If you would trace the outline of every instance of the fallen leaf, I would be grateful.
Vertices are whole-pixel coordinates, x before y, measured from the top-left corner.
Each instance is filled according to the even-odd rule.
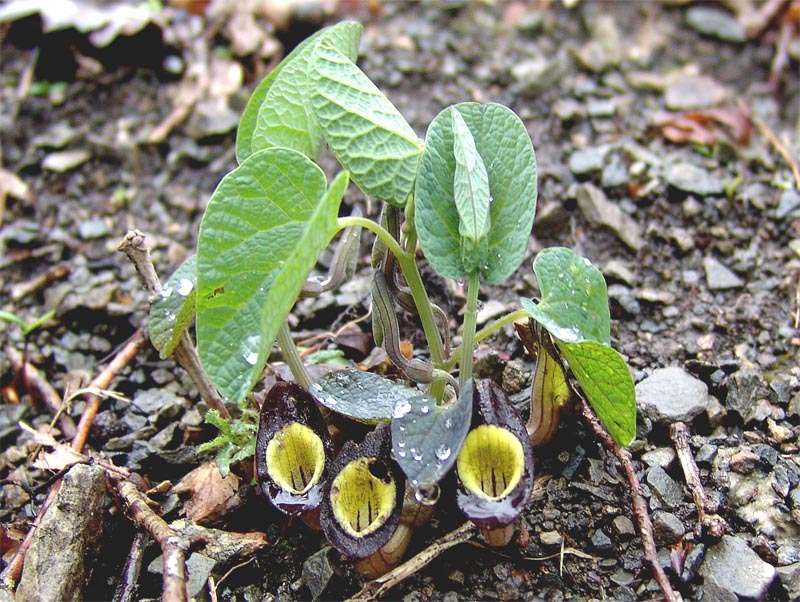
[[[745,146],[749,144],[752,125],[750,110],[741,103],[740,106],[712,108],[675,113],[665,112],[654,114],[651,119],[652,125],[668,140],[677,144],[702,144],[711,146],[717,143],[721,137],[734,139],[740,144]]]
[[[239,506],[241,501],[237,494],[239,487],[239,478],[231,472],[223,478],[215,462],[206,462],[186,475],[172,488],[172,492],[178,494],[190,494],[184,504],[183,513],[189,520],[199,523],[211,524],[218,521],[223,516]]]

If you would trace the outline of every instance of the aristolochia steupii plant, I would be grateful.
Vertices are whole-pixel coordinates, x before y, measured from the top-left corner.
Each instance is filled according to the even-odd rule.
[[[367,564],[372,575],[404,548],[383,525],[417,525],[421,506],[432,502],[440,480],[456,465],[462,510],[484,527],[488,541],[505,543],[510,526],[529,498],[533,469],[526,429],[508,426],[512,410],[500,390],[471,380],[474,344],[515,320],[526,347],[538,356],[527,433],[538,444],[554,434],[554,415],[575,388],[586,397],[617,444],[628,445],[636,434],[633,384],[623,358],[610,347],[610,323],[605,281],[589,261],[564,248],[544,250],[533,263],[542,298],[521,300],[523,308],[476,332],[479,285],[502,283],[517,270],[524,257],[535,214],[537,191],[536,157],[524,124],[508,107],[468,102],[448,107],[433,119],[423,142],[403,117],[355,63],[362,26],[347,22],[323,30],[299,45],[256,89],[241,119],[236,140],[238,167],[224,177],[210,199],[200,227],[197,251],[172,277],[151,310],[151,340],[167,356],[195,314],[197,345],[204,369],[223,397],[241,405],[256,385],[276,340],[296,379],[323,408],[361,422],[379,424],[375,440],[391,435],[390,457],[376,457],[383,445],[347,445],[347,457],[337,458],[329,472],[316,431],[295,423],[304,412],[292,413],[284,428],[259,428],[259,437],[280,437],[257,445],[270,453],[255,458],[259,474],[270,475],[272,498],[279,497],[281,484],[301,498],[324,477],[322,525],[327,533],[344,532],[336,541],[382,538],[365,543],[360,553],[344,550]],[[373,334],[408,382],[402,383],[353,369],[332,373],[312,384],[294,347],[287,320],[297,298],[330,289],[352,274],[361,228],[373,232]],[[429,300],[418,269],[417,245],[439,275],[468,283],[460,346],[450,350],[447,315]],[[417,314],[428,344],[428,359],[406,359],[399,350],[397,306]],[[351,179],[366,195],[384,203],[379,223],[358,215],[338,217],[341,201]],[[317,256],[344,230],[326,282],[307,280]],[[329,182],[316,161],[326,145],[344,169]],[[406,485],[413,517],[393,508]],[[291,439],[291,454],[281,451]]]

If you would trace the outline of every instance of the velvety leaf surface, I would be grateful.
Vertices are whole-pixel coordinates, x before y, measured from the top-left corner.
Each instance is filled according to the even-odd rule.
[[[478,266],[487,284],[496,284],[508,278],[517,268],[523,259],[535,212],[537,193],[537,174],[536,161],[530,138],[523,123],[510,109],[498,104],[461,103],[445,109],[434,120],[428,130],[415,190],[415,223],[424,253],[436,271],[443,276],[453,279],[465,277],[470,271],[463,261],[461,217],[456,204],[456,179],[464,177],[465,170],[461,169],[457,175],[452,111],[458,111],[468,128],[486,171],[489,187],[489,230],[487,240],[488,248],[485,259]]]
[[[434,399],[427,396],[419,395],[395,403],[391,427],[393,452],[396,460],[405,473],[413,488],[433,486],[444,477],[454,464],[469,430],[472,417],[473,388],[471,380],[462,387],[460,395],[456,403],[437,405]]]
[[[291,149],[271,148],[253,154],[222,180],[210,199],[200,227],[197,257],[197,344],[204,367],[222,395],[236,401],[243,399],[258,377],[265,364],[278,329],[289,313],[318,255],[327,245],[334,234],[338,208],[348,181],[346,171],[338,175],[327,192],[325,177],[321,169],[304,155]]]
[[[310,93],[314,114],[327,142],[337,159],[351,174],[352,179],[366,194],[400,207],[404,206],[413,189],[422,143],[397,109],[364,73],[344,54],[332,45],[323,41],[316,44],[310,67],[313,83]]]
[[[312,158],[317,157],[322,141],[322,134],[310,114],[307,105],[309,77],[309,60],[315,44],[321,40],[326,40],[350,59],[355,60],[363,26],[354,22],[343,22],[319,31],[299,44],[255,89],[244,111],[237,130],[236,155],[240,165],[252,152],[273,146],[282,146],[300,151]]]
[[[605,427],[618,445],[627,446],[633,441],[636,433],[636,407],[633,381],[625,361],[616,350],[599,342],[587,341],[576,343],[555,342],[564,356],[587,398]]]
[[[162,288],[160,295],[151,306],[148,323],[148,332],[152,343],[159,352],[161,358],[165,359],[171,355],[178,343],[182,334],[195,316],[196,301],[196,255],[192,255],[177,269]]]
[[[601,272],[586,258],[581,258],[568,248],[554,247],[545,249],[538,254],[533,265],[541,293],[541,301],[537,304],[529,299],[520,299],[524,309],[559,341],[570,343],[586,340],[596,341],[606,345],[610,345],[610,315],[606,284]]]
[[[311,387],[311,392],[317,402],[331,410],[354,420],[367,423],[373,423],[390,420],[395,406],[398,403],[420,395],[419,390],[372,373],[353,369],[348,369],[329,373],[318,380]]]

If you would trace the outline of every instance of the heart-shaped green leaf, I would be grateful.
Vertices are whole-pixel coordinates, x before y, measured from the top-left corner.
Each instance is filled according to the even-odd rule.
[[[346,369],[327,374],[311,385],[311,392],[317,402],[331,410],[354,420],[370,424],[390,420],[396,404],[421,395],[419,390],[372,373],[360,370]]]
[[[625,361],[615,349],[595,341],[586,341],[575,343],[568,343],[556,340],[556,345],[569,363],[571,369],[587,398],[610,435],[618,445],[627,446],[633,441],[636,433],[636,406],[633,380]]]
[[[525,297],[521,301],[524,309],[559,341],[571,343],[587,340],[610,345],[610,313],[605,280],[602,274],[588,259],[580,257],[569,249],[560,247],[546,248],[538,254],[533,265],[541,293],[541,301],[537,304]]]
[[[391,423],[393,452],[396,460],[403,470],[413,488],[424,488],[432,486],[439,482],[453,466],[469,430],[472,418],[473,387],[471,379],[462,388],[458,399],[453,403],[438,405],[432,397],[420,395],[401,400],[395,406]]]
[[[243,399],[260,375],[279,327],[287,317],[318,255],[329,243],[335,232],[338,208],[348,183],[347,172],[339,173],[327,191],[324,173],[315,163],[297,151],[276,147],[254,153],[221,181],[208,203],[199,231],[197,259],[197,337],[200,356],[207,373],[222,395],[237,402]]]
[[[396,108],[365,74],[344,54],[331,44],[323,40],[315,45],[310,66],[313,85],[309,88],[314,115],[324,134],[325,139],[337,159],[351,174],[353,180],[365,194],[381,199],[395,206],[404,207],[413,189],[422,143],[413,130]]]
[[[148,323],[148,330],[151,341],[160,354],[161,359],[169,357],[177,345],[181,336],[195,316],[196,301],[196,255],[192,255],[175,271],[162,288],[159,297],[152,303]]]
[[[322,134],[309,112],[307,105],[309,78],[309,63],[312,50],[317,42],[324,40],[330,43],[350,59],[355,60],[363,26],[354,22],[343,22],[319,31],[299,44],[255,89],[244,111],[237,130],[236,155],[240,164],[252,153],[273,146],[281,146],[297,150],[312,158],[317,158],[322,142]]]
[[[457,110],[470,132],[477,152],[485,168],[489,187],[489,226],[486,256],[477,266],[487,283],[496,284],[508,278],[518,267],[524,256],[535,213],[537,193],[537,174],[536,161],[530,138],[523,123],[510,109],[498,104],[462,103],[443,110],[429,126],[415,189],[415,223],[423,251],[436,271],[447,278],[459,279],[472,272],[472,253],[462,254],[462,233],[471,229],[469,224],[464,228],[456,200],[456,188],[465,186],[463,177],[469,178],[468,170],[457,168],[453,112]],[[465,136],[460,136],[463,149]],[[475,182],[479,179],[475,171]]]

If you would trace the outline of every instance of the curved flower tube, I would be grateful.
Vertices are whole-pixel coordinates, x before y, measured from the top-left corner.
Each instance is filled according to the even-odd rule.
[[[500,388],[489,380],[475,382],[474,399],[473,429],[469,432],[456,462],[456,471],[459,483],[456,498],[458,506],[467,517],[479,527],[488,543],[499,546],[507,543],[513,533],[513,524],[525,508],[533,490],[533,455],[531,445],[524,424]]]
[[[255,457],[256,474],[261,490],[276,508],[287,514],[301,517],[309,526],[319,529],[319,506],[323,497],[323,491],[332,455],[332,444],[321,416],[310,393],[295,383],[278,382],[268,392],[261,407]]]
[[[388,425],[381,425],[367,435],[361,444],[347,442],[332,465],[321,503],[320,522],[326,537],[339,551],[355,559],[357,568],[368,578],[379,576],[397,564],[405,551],[410,535],[409,528],[398,529],[405,488],[404,475],[391,457],[391,437]]]

